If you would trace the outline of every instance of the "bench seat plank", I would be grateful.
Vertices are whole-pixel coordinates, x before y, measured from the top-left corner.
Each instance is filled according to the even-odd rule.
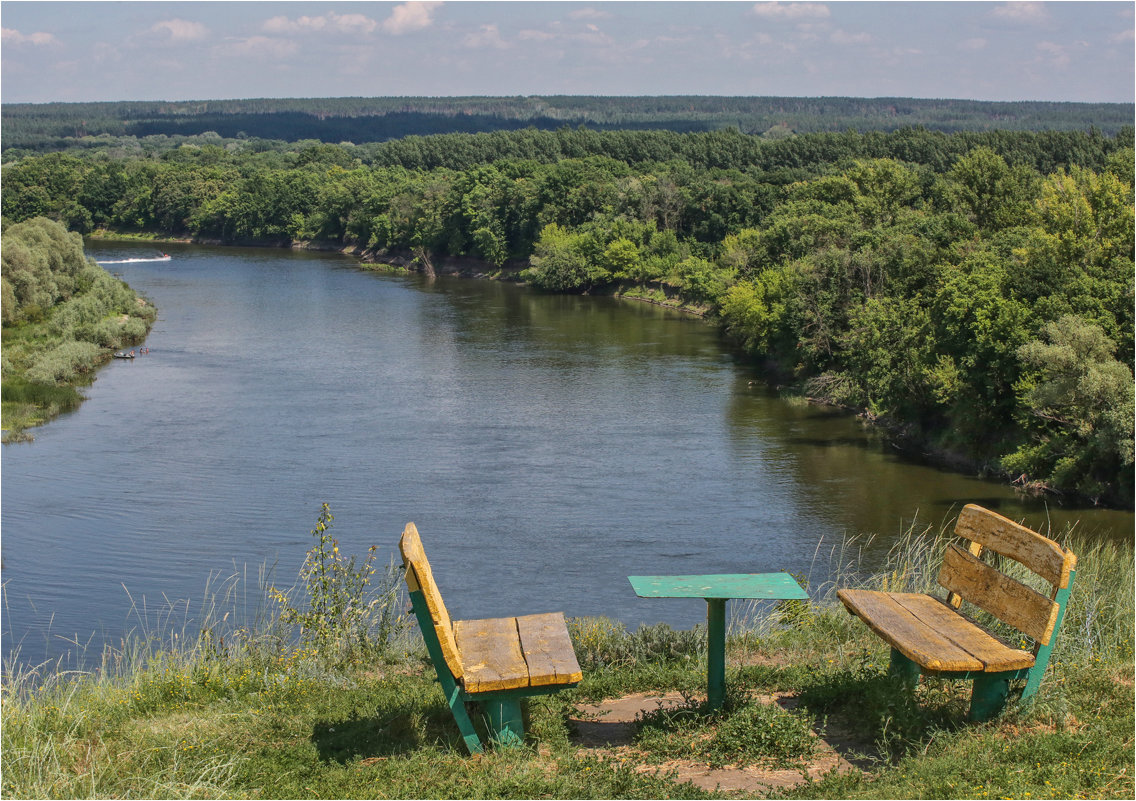
[[[583,679],[562,612],[521,616],[516,618],[522,652],[527,663],[531,686],[544,686],[577,683]]]
[[[999,672],[1012,670],[1027,669],[1033,666],[1036,657],[1030,652],[1010,647],[975,624],[939,599],[929,595],[907,594],[894,594],[893,598],[922,622],[982,662],[984,672]]]
[[[521,649],[517,628],[516,618],[504,618],[454,621],[454,634],[464,674],[462,682],[466,692],[477,693],[522,688],[530,685],[528,667]]]
[[[838,596],[845,606],[894,648],[924,669],[933,672],[998,672],[1032,667],[1035,659],[1031,653],[1010,648],[933,596],[910,593],[891,593],[861,590],[839,590]]]
[[[862,619],[870,628],[902,654],[925,669],[936,671],[981,671],[985,667],[979,659],[929,627],[895,599],[894,594],[875,591],[842,589],[838,591],[838,596],[847,609]]]

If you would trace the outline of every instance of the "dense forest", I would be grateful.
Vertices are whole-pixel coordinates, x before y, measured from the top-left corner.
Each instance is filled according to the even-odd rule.
[[[783,382],[814,398],[856,409],[927,452],[965,456],[970,464],[1028,486],[1131,506],[1133,485],[1133,133],[988,131],[951,134],[910,127],[890,133],[820,133],[773,139],[738,132],[594,131],[578,127],[409,138],[365,145],[197,137],[171,138],[9,159],[3,168],[3,216],[13,222],[48,215],[76,230],[144,231],[230,242],[320,241],[358,248],[377,260],[404,257],[425,266],[445,256],[464,256],[515,269],[532,286],[549,291],[657,293],[703,309],[731,340]]]
[[[644,97],[547,96],[521,97],[262,99],[164,102],[5,104],[0,111],[0,140],[5,148],[56,150],[82,145],[92,137],[192,136],[212,132],[226,138],[258,138],[293,142],[305,139],[362,144],[418,135],[504,131],[530,127],[549,131],[566,125],[601,130],[661,130],[693,132],[735,128],[743,133],[778,138],[797,133],[860,131],[893,131],[913,126],[944,132],[977,131],[1086,131],[1093,127],[1110,137],[1133,122],[1134,104],[976,101],[943,99],[668,96]]]
[[[5,440],[27,438],[24,430],[78,404],[81,398],[76,388],[90,381],[95,367],[108,360],[114,349],[142,341],[156,317],[154,307],[135,295],[131,289],[85,256],[81,235],[66,230],[60,223],[40,217],[4,226],[2,237],[2,276],[0,286],[3,333],[3,423]]]

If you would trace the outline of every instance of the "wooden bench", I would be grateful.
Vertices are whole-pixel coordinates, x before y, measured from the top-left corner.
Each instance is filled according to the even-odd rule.
[[[448,704],[470,753],[481,753],[483,748],[464,704],[476,700],[484,713],[492,739],[502,746],[521,744],[524,734],[521,699],[531,696],[549,694],[574,686],[582,677],[562,612],[483,620],[451,621],[436,584],[414,523],[408,523],[399,542],[413,609]]]
[[[849,611],[860,618],[892,647],[889,671],[914,686],[921,674],[974,680],[968,719],[978,722],[988,720],[1000,712],[1008,696],[1010,680],[1027,679],[1021,699],[1028,700],[1038,689],[1061,625],[1075,574],[1076,556],[1069,550],[1021,525],[977,505],[967,505],[961,512],[954,532],[971,543],[966,550],[955,544],[948,545],[937,582],[949,592],[945,601],[930,595],[843,589],[837,595]],[[1035,640],[1035,648],[1029,652],[1006,644],[958,612],[963,599]],[[1043,579],[1050,589],[1048,597],[999,571],[981,558],[986,550],[1018,562]]]

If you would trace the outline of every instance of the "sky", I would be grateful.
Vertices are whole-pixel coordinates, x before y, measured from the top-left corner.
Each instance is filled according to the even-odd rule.
[[[904,97],[1133,103],[1136,57],[1133,2],[404,2],[62,2],[3,0],[0,4],[0,101],[5,103],[67,101],[174,100],[279,97],[526,95],[701,95]]]

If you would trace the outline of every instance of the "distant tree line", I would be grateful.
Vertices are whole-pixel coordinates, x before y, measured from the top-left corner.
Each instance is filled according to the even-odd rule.
[[[773,141],[738,133],[600,132],[577,129],[421,137],[364,146],[223,141],[112,155],[111,151],[24,156],[3,170],[3,216],[14,221],[45,214],[78,229],[144,230],[247,243],[319,240],[418,257],[471,256],[499,265],[517,261],[524,281],[551,292],[604,292],[631,285],[661,290],[703,307],[737,345],[813,397],[858,409],[927,446],[964,454],[1020,482],[1117,504],[1133,503],[1133,145],[1131,129],[1118,136],[1073,132],[944,134],[917,128],[885,133],[814,134]]]
[[[306,139],[361,144],[419,135],[487,132],[532,127],[548,130],[568,125],[601,130],[664,130],[688,132],[735,128],[744,133],[777,137],[799,133],[859,131],[892,131],[915,126],[946,132],[1003,130],[1024,131],[1057,130],[1086,132],[1093,128],[1110,137],[1133,123],[1134,104],[969,101],[902,98],[819,98],[683,96],[637,97],[550,96],[518,97],[267,99],[205,101],[6,104],[0,110],[0,136],[4,149],[57,150],[72,146],[91,136],[194,135],[212,131],[226,138],[246,137],[290,141]]]

